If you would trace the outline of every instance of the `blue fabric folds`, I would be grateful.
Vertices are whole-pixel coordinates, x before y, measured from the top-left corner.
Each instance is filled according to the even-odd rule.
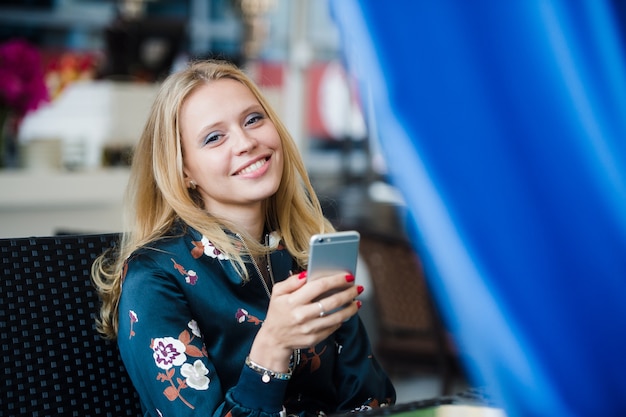
[[[612,4],[606,1],[573,2],[568,0],[474,1],[449,0],[425,1],[330,0],[331,9],[340,31],[347,68],[357,79],[389,168],[390,177],[403,194],[411,216],[411,235],[423,258],[440,309],[459,346],[467,370],[475,383],[487,386],[502,403],[509,416],[626,416],[626,69],[620,23]]]

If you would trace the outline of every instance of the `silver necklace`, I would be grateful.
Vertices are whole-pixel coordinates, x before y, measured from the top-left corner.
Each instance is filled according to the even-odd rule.
[[[267,294],[268,298],[271,298],[271,291],[268,285],[254,256],[250,255],[251,260],[253,265],[262,284]],[[275,283],[275,281],[271,264],[270,255],[268,251],[265,256],[266,258],[266,267],[272,287]],[[241,235],[237,234],[236,235],[242,243],[248,254],[250,254],[250,251]],[[265,246],[268,246],[268,236],[266,233],[265,238]]]

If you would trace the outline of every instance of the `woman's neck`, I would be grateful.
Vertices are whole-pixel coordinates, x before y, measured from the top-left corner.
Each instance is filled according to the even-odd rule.
[[[262,242],[265,223],[265,219],[260,210],[242,209],[244,210],[231,210],[220,217],[232,224],[232,226],[236,229],[235,232],[242,232],[258,242]]]
[[[261,242],[263,238],[264,226],[264,222],[262,221],[247,222],[244,220],[239,220],[234,222],[238,229],[240,229],[246,232],[246,234],[258,242]]]

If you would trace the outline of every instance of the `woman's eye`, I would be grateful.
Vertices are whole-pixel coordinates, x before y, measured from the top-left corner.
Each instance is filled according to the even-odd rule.
[[[247,118],[244,125],[247,126],[254,124],[263,119],[263,115],[258,113],[254,113]]]
[[[203,144],[206,145],[212,144],[218,141],[219,141],[222,136],[221,134],[214,133],[207,135],[207,136],[204,140]]]

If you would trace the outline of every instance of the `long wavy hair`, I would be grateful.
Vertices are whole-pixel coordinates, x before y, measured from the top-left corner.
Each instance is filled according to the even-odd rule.
[[[124,231],[115,254],[105,253],[97,259],[92,268],[92,280],[102,301],[99,317],[96,321],[98,330],[105,338],[114,339],[118,334],[118,310],[123,268],[126,260],[135,250],[170,233],[175,222],[180,220],[203,234],[220,250],[229,256],[244,280],[248,279],[244,259],[245,255],[259,256],[269,250],[232,224],[213,216],[205,210],[198,192],[187,187],[183,172],[184,157],[181,145],[180,122],[180,110],[187,97],[201,85],[226,78],[240,82],[252,92],[274,125],[280,137],[284,156],[282,178],[277,192],[266,200],[263,205],[267,230],[279,230],[286,248],[302,268],[306,268],[309,239],[312,234],[333,231],[333,226],[323,215],[320,204],[311,184],[300,153],[293,139],[257,86],[243,71],[230,63],[212,60],[193,62],[185,69],[171,75],[164,81],[158,93],[139,141],[135,149],[125,199]],[[242,252],[240,242],[225,230],[239,232],[246,244],[248,252]]]

